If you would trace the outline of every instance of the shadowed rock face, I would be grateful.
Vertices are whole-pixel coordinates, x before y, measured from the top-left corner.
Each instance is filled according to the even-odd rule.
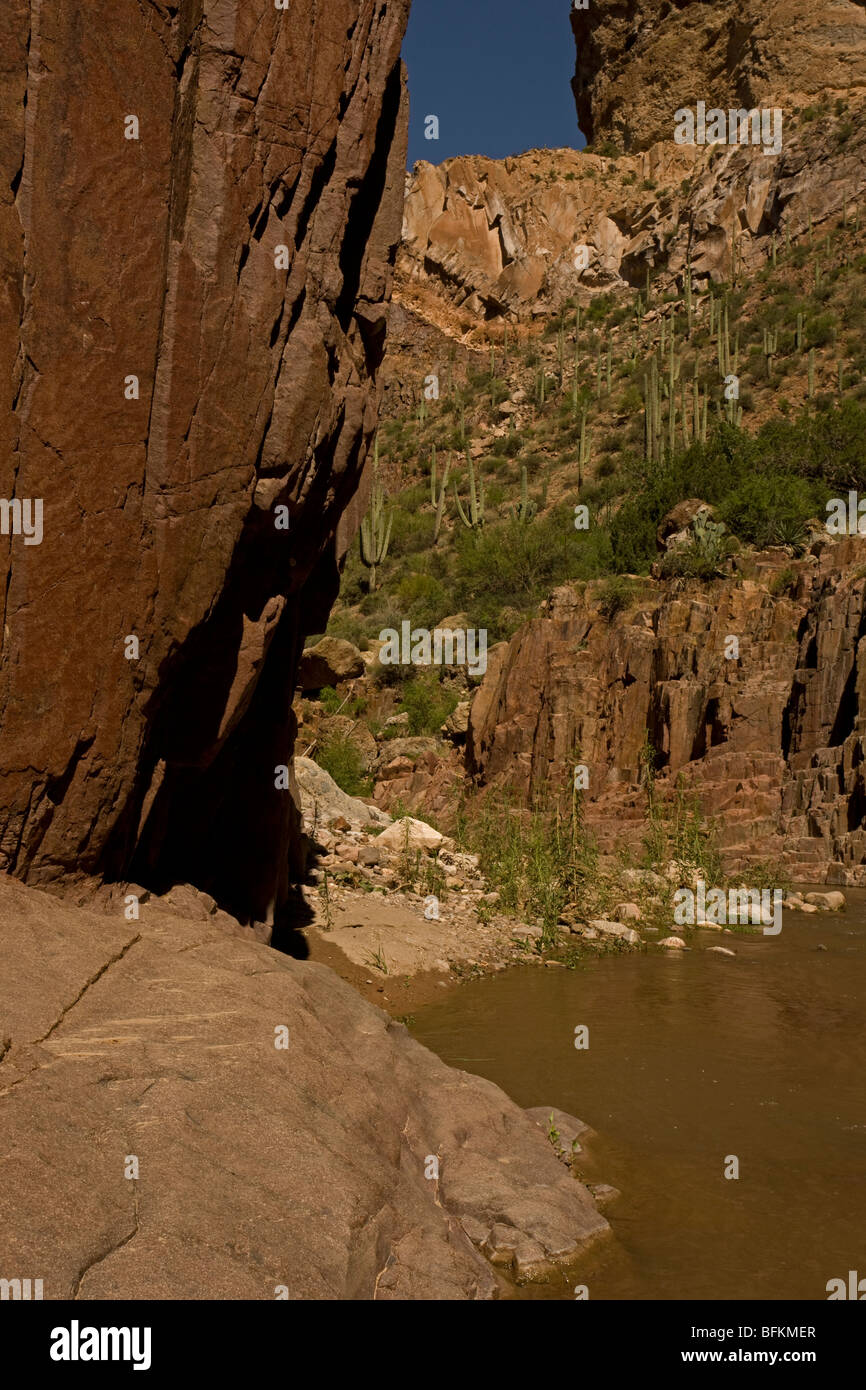
[[[671,139],[674,111],[703,99],[710,106],[751,106],[785,100],[789,107],[801,99],[866,88],[866,9],[862,0],[728,0],[592,0],[588,8],[572,10],[571,20],[578,49],[574,89],[580,125],[590,142],[610,139],[628,153],[648,148],[654,141]]]
[[[399,55],[409,0],[293,0],[290,13],[240,0],[118,0],[109,19],[98,0],[6,0],[0,15],[0,384],[0,498],[44,500],[44,538],[39,546],[4,533],[0,680],[0,868],[42,885],[75,872],[195,881],[240,915],[263,920],[286,899],[297,814],[287,793],[276,790],[274,766],[290,762],[294,733],[289,712],[299,649],[307,632],[322,626],[337,586],[337,560],[359,512],[356,494],[375,421],[393,259],[400,228],[406,123]],[[288,533],[274,525],[281,504],[291,513]],[[139,658],[126,660],[127,637],[138,638]]]

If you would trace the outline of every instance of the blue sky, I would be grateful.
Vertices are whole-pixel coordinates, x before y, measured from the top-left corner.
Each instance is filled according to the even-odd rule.
[[[535,147],[583,146],[570,85],[575,63],[575,48],[569,20],[570,0],[413,0],[409,26],[403,52],[409,72],[410,112],[409,166],[421,158],[437,164],[452,155],[477,153],[499,158]],[[439,116],[439,141],[425,139],[425,117]]]

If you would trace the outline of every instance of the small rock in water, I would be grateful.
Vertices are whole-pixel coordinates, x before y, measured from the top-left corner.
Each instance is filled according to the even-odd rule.
[[[706,949],[710,953],[714,953],[732,957],[736,955],[736,952],[724,947],[714,946]]]
[[[624,941],[630,945],[637,945],[640,941],[639,934],[633,929],[616,922],[612,922],[605,919],[593,919],[589,925],[602,936],[609,937],[615,937]]]
[[[603,1183],[596,1184],[590,1183],[588,1189],[592,1195],[595,1202],[598,1207],[603,1207],[610,1203],[621,1195],[620,1190],[609,1184]]]
[[[658,944],[663,948],[678,950],[687,949],[685,941],[677,936],[671,936],[661,940]]]
[[[846,907],[846,900],[844,894],[838,891],[829,892],[811,892],[806,894],[804,898],[805,902],[818,908],[818,910],[837,911]]]

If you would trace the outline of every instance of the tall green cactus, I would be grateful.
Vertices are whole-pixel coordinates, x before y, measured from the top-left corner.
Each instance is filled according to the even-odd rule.
[[[697,377],[697,363],[692,386],[692,439],[706,444],[707,438],[708,393],[701,391]]]
[[[532,521],[537,512],[537,505],[535,501],[529,498],[526,467],[523,466],[521,472],[521,500],[513,510],[513,514],[520,523],[525,525]]]
[[[728,399],[725,403],[725,416],[729,424],[733,425],[739,428],[742,422],[743,408],[735,399]]]
[[[377,439],[374,446],[374,467],[370,506],[367,516],[362,520],[360,536],[360,551],[362,563],[370,569],[370,592],[376,591],[377,568],[387,559],[393,521],[393,511],[386,517],[386,495],[379,479],[379,452]]]
[[[670,454],[674,453],[676,441],[676,425],[677,415],[676,392],[676,383],[680,373],[681,365],[681,359],[675,354],[675,323],[672,321],[669,349],[669,362],[667,387],[666,392],[669,404],[668,425],[668,447]]]
[[[763,330],[763,352],[766,362],[766,367],[768,380],[772,378],[772,374],[773,362],[778,350],[778,330],[775,329],[771,330],[765,327]]]
[[[578,456],[578,486],[582,489],[585,472],[590,462],[591,450],[591,440],[586,428],[587,416],[587,410],[582,411]]]
[[[693,328],[693,293],[691,263],[689,259],[684,278],[684,296],[687,325],[687,336],[690,341]]]
[[[661,461],[663,452],[662,411],[662,397],[657,358],[654,353],[650,360],[650,374],[644,379],[645,389],[645,457],[648,462]]]
[[[475,531],[480,530],[484,526],[485,498],[485,491],[483,478],[480,482],[480,487],[476,488],[476,482],[474,464],[470,452],[467,448],[466,453],[469,493],[465,512],[459,496],[455,479],[454,484],[454,495],[460,519],[466,528]]]
[[[443,519],[446,496],[447,483],[451,466],[451,454],[447,459],[441,483],[441,487],[437,488],[436,451],[434,445],[431,466],[431,491],[435,514],[433,538],[434,544],[438,541]]]

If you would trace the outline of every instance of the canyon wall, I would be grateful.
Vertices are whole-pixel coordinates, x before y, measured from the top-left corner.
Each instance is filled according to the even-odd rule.
[[[611,851],[628,839],[637,847],[645,830],[646,798],[641,782],[641,747],[650,736],[660,800],[671,797],[678,778],[689,797],[696,791],[706,816],[716,820],[719,845],[732,872],[756,861],[782,864],[794,881],[866,884],[866,666],[866,540],[817,540],[804,560],[793,562],[783,551],[758,555],[752,575],[735,575],[706,587],[693,581],[640,581],[626,610],[609,621],[601,610],[599,585],[557,590],[540,616],[492,653],[488,673],[472,705],[467,756],[470,769],[482,785],[514,788],[524,803],[541,794],[570,800],[575,765],[587,767],[586,818],[602,849]]]
[[[866,187],[866,5],[846,0],[808,6],[793,0],[674,4],[667,0],[594,0],[588,9],[571,12],[578,52],[575,90],[580,123],[595,150],[532,151],[499,161],[472,156],[416,165],[408,183],[396,297],[407,309],[453,337],[493,318],[529,319],[558,312],[568,298],[587,302],[594,293],[628,285],[643,287],[649,271],[658,291],[680,286],[689,263],[695,283],[730,280],[735,262],[741,272],[758,268],[770,252],[772,239],[795,238],[852,208]],[[739,143],[686,145],[675,143],[675,111],[701,101],[724,108],[778,107],[781,114],[779,148]],[[586,265],[574,262],[577,245],[587,247]]]
[[[360,508],[356,496],[376,418],[386,319],[403,196],[407,110],[399,56],[410,0],[293,0],[290,14],[267,0],[117,0],[109,20],[99,0],[7,0],[0,15],[0,380],[0,497],[5,498],[0,669],[0,869],[44,886],[80,873],[196,882],[245,920],[266,920],[285,903],[298,818],[289,794],[276,788],[276,766],[292,762],[290,709],[298,653],[307,632],[323,625],[338,584],[337,558]],[[14,534],[14,507],[33,518],[42,502],[44,536]]]
[[[573,86],[581,128],[589,141],[611,140],[628,153],[648,148],[654,142],[671,138],[674,110],[704,100],[709,107],[804,106],[812,99],[866,92],[866,4],[858,0],[706,0],[592,0],[587,8],[572,9],[571,20],[578,52]]]

